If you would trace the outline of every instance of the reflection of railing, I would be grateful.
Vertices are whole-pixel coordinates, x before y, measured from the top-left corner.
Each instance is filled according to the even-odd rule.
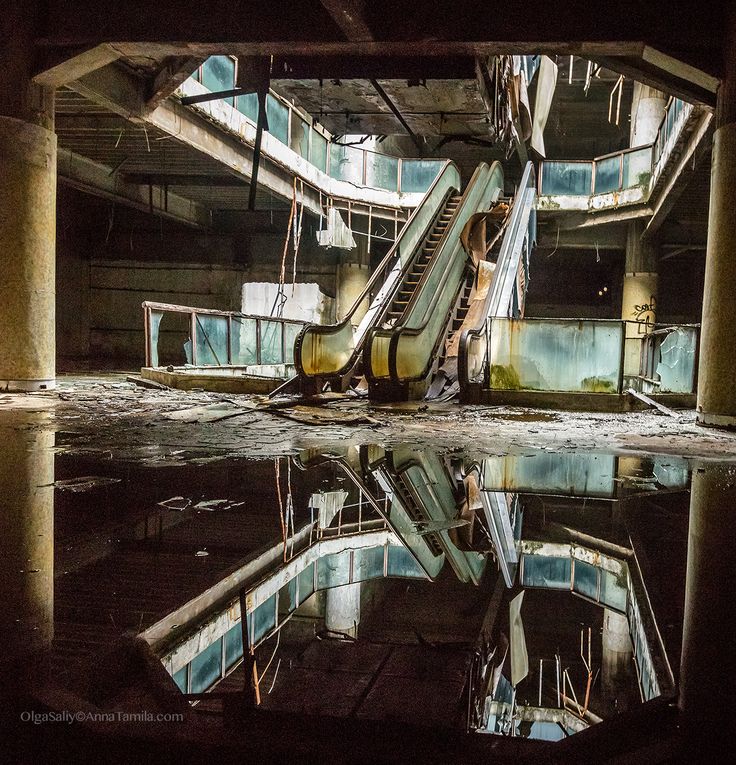
[[[188,363],[197,366],[235,366],[287,364],[293,363],[294,340],[303,327],[305,322],[290,319],[244,315],[238,312],[230,312],[145,301],[142,305],[144,313],[145,345],[145,366],[150,367],[159,367],[159,331],[162,318],[167,313],[188,316],[189,341],[184,345]]]
[[[588,196],[619,191],[637,186],[648,187],[652,171],[652,144],[642,147],[631,148],[590,160],[545,160],[540,163],[539,190],[540,195],[555,195]]]
[[[319,170],[338,180],[347,181],[354,184],[396,192],[423,193],[429,188],[446,160],[438,159],[401,158],[354,146],[335,143],[330,133],[310,120],[308,116],[273,91],[265,99],[269,133]],[[212,92],[234,90],[236,81],[236,60],[228,56],[212,56],[191,77]],[[258,98],[253,94],[231,96],[221,99],[256,124],[258,115]]]

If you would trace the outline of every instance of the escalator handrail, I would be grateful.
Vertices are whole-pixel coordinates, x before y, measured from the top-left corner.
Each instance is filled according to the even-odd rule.
[[[401,254],[401,246],[426,201],[445,178],[447,173],[452,172],[459,178],[459,171],[456,164],[451,160],[446,160],[439,172],[427,191],[421,204],[413,210],[395,241],[343,319],[331,325],[311,323],[306,324],[297,336],[295,343],[294,364],[299,377],[310,377],[304,370],[301,358],[301,349],[304,337],[309,333],[328,335],[336,334],[344,329],[361,305],[376,286],[387,278]],[[393,289],[383,298],[383,306],[376,316],[374,322],[380,321],[393,300],[397,288],[401,286],[405,276],[415,260],[415,252],[413,252],[402,268]],[[349,360],[340,370],[328,374],[339,375],[345,373],[353,367],[360,353],[362,343],[356,343]],[[437,216],[433,215],[418,240],[420,247],[429,233]],[[442,205],[446,203],[447,195],[445,195]],[[369,332],[365,332],[364,338],[368,338]]]
[[[533,205],[536,188],[534,165],[530,160],[526,166],[519,187],[519,191],[514,201],[508,226],[502,242],[497,261],[498,271],[494,275],[493,282],[486,297],[480,321],[473,327],[466,328],[461,335],[458,352],[458,379],[462,388],[472,382],[468,378],[468,357],[470,344],[474,338],[482,336],[486,333],[489,323],[501,308],[499,303],[505,282],[506,271],[509,267],[509,261],[521,232],[526,237],[528,233],[529,221],[532,211],[529,204]],[[515,280],[518,267],[516,262],[513,272]],[[504,274],[501,274],[500,268],[504,268]],[[528,195],[532,197],[530,203]]]
[[[465,220],[477,211],[472,209],[467,215],[466,205],[471,193],[478,184],[488,183],[497,171],[503,171],[499,162],[493,162],[490,166],[486,163],[479,164],[463,194],[463,198],[449,223],[443,236],[436,248],[431,264],[436,268],[445,267],[435,294],[435,300],[428,305],[418,326],[406,327],[413,308],[430,276],[431,269],[428,268],[419,283],[409,303],[399,324],[387,330],[373,330],[364,352],[364,358],[370,361],[370,346],[374,337],[380,335],[389,336],[388,365],[390,379],[396,383],[408,382],[410,380],[400,378],[397,371],[397,352],[399,342],[402,336],[417,336],[424,332],[436,309],[436,301],[444,291],[449,272],[455,263],[455,258],[446,258],[442,264],[445,247],[460,247],[460,232],[457,228],[458,221],[465,225]],[[423,379],[428,374],[440,344],[444,339],[444,333],[438,332],[431,352],[421,373],[410,379]],[[448,309],[442,326],[446,326],[453,308],[452,304]],[[371,368],[366,364],[365,369]]]

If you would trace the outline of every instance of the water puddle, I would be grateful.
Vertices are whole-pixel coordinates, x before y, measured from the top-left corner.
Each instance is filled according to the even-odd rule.
[[[24,423],[0,421],[5,453],[0,474],[4,545],[3,611],[14,615],[9,652],[30,640],[50,650],[55,676],[60,682],[98,666],[126,633],[141,636],[171,677],[170,694],[186,694],[192,715],[228,716],[227,696],[237,696],[253,710],[374,720],[551,741],[564,739],[654,698],[675,694],[681,650],[692,464],[672,456],[629,457],[594,451],[518,451],[502,455],[446,453],[409,446],[387,449],[378,444],[306,450],[298,454],[258,460],[229,457],[199,464],[151,464],[59,451],[46,413],[23,413]]]

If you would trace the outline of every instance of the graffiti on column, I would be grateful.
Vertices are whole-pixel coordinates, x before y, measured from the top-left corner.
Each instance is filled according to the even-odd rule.
[[[634,305],[633,316],[638,328],[638,334],[646,334],[654,328],[656,309],[656,298],[652,295],[650,295],[649,301],[640,305]]]

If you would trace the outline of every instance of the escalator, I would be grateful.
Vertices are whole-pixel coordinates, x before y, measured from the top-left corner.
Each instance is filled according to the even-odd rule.
[[[363,345],[363,371],[368,381],[370,398],[381,400],[399,400],[423,398],[427,393],[438,370],[445,360],[448,340],[464,323],[468,310],[477,264],[467,251],[461,238],[468,224],[478,216],[484,216],[496,205],[503,190],[503,171],[499,163],[479,165],[461,197],[451,196],[419,255],[410,278],[391,304],[391,311],[374,320]]]
[[[439,245],[446,238],[448,229],[456,217],[460,201],[460,174],[454,163],[448,161],[443,167],[419,206],[413,212],[396,241],[344,318],[332,325],[308,324],[295,341],[294,360],[302,393],[317,393],[327,385],[335,391],[345,391],[354,379],[362,374],[363,350],[371,330],[376,327],[391,327],[398,323],[412,302],[432,263]],[[371,304],[362,318],[360,313],[367,300]]]
[[[495,262],[483,281],[483,285],[475,291],[468,315],[460,330],[457,352],[457,377],[461,401],[465,403],[478,403],[482,398],[483,392],[490,388],[490,374],[493,355],[492,332],[494,319],[519,318],[523,316],[525,299],[529,277],[529,264],[531,252],[536,242],[536,184],[533,164],[529,162],[526,166],[505,225],[503,238],[498,254],[490,259]]]

